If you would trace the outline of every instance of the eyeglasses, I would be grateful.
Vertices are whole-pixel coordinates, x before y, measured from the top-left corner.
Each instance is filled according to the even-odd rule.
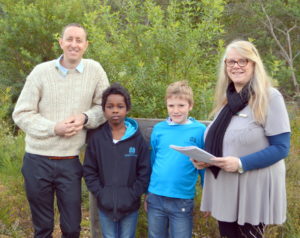
[[[248,64],[249,60],[247,59],[238,59],[237,61],[233,60],[229,60],[227,59],[224,61],[225,63],[228,67],[235,67],[233,66],[237,63],[240,67],[244,67]]]

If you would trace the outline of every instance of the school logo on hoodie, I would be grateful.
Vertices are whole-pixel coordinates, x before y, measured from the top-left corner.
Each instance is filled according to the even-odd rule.
[[[125,154],[125,157],[137,157],[136,151],[135,147],[129,147],[129,149],[128,154]]]

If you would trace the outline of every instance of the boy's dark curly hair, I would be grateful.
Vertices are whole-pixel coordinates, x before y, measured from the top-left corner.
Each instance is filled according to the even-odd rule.
[[[102,105],[102,110],[105,111],[105,107],[107,100],[108,96],[113,94],[117,94],[123,96],[126,105],[126,109],[128,112],[131,108],[131,100],[130,95],[127,89],[122,86],[118,83],[114,83],[105,90],[103,91],[102,96],[102,102],[101,107]]]

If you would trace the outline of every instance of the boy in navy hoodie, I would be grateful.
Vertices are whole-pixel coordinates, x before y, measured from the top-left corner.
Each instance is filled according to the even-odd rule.
[[[136,121],[126,116],[131,107],[130,96],[126,89],[118,84],[114,84],[103,92],[102,99],[102,109],[107,121],[97,128],[89,132],[86,151],[83,166],[85,182],[89,190],[96,198],[99,211],[100,223],[103,237],[126,238],[134,238],[138,216],[138,211],[142,194],[146,192],[149,183],[150,165],[149,148],[141,134]]]

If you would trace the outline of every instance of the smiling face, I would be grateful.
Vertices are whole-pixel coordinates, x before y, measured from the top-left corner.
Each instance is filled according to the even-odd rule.
[[[123,96],[119,94],[110,94],[107,98],[107,100],[104,109],[104,115],[105,117],[108,121],[110,125],[115,126],[120,124],[123,123],[125,118],[127,114],[127,109],[125,101]]]
[[[232,66],[225,65],[227,74],[228,76],[234,84],[236,91],[238,92],[250,81],[253,76],[254,70],[254,64],[255,63],[250,60],[248,60],[248,62],[245,66],[241,66],[237,63],[236,63]],[[240,55],[236,49],[233,48],[229,50],[227,54],[226,61],[232,61],[243,62],[243,60],[247,60],[246,58]]]
[[[172,96],[168,98],[167,98],[166,102],[167,106],[168,114],[172,121],[177,124],[184,124],[188,121],[187,120],[189,113],[192,109],[192,105],[190,105],[189,101],[185,99],[181,98],[177,96]]]
[[[64,56],[63,58],[62,65],[67,68],[72,68],[77,66],[80,62],[88,46],[88,42],[86,38],[86,32],[82,28],[75,26],[71,26],[66,28],[61,39],[59,41],[60,46],[63,51]]]

